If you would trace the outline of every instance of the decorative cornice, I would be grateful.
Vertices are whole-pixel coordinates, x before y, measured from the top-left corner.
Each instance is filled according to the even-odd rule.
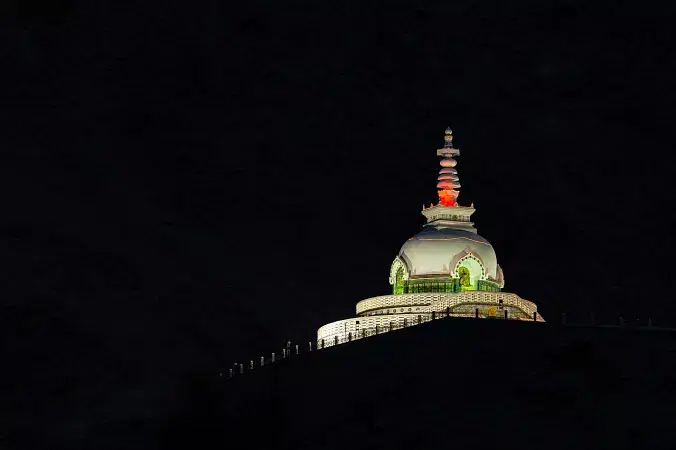
[[[438,204],[427,207],[423,207],[423,211],[431,213],[438,212],[436,211],[442,212],[442,211],[457,215],[467,215],[469,216],[477,210],[473,207],[470,207],[457,205],[453,206],[447,206]]]
[[[493,246],[489,243],[465,237],[440,238],[419,238],[414,236],[408,239],[409,240],[432,241],[442,241],[461,240],[465,240],[470,241],[476,243],[478,243],[492,247]]]

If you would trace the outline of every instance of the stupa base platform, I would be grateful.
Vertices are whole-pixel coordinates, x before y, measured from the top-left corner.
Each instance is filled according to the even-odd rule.
[[[365,337],[392,331],[446,317],[470,317],[488,319],[499,319],[544,322],[535,304],[512,293],[500,292],[467,291],[459,293],[426,293],[387,295],[365,299],[357,304],[357,317],[340,320],[322,326],[317,332],[317,348],[320,349],[348,342]]]

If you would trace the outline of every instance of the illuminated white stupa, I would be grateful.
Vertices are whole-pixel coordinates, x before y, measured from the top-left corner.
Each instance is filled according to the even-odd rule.
[[[317,335],[317,348],[323,348],[357,339],[403,328],[446,316],[505,319],[543,322],[535,304],[512,293],[502,292],[504,277],[493,248],[486,239],[478,235],[469,217],[475,212],[474,206],[460,206],[457,201],[460,185],[454,157],[460,154],[459,149],[454,148],[452,131],[447,127],[444,138],[444,147],[436,151],[441,158],[437,187],[439,200],[438,205],[423,206],[422,213],[428,221],[420,232],[406,241],[391,265],[389,281],[393,288],[393,294],[361,300],[356,307],[357,317],[332,322],[319,328]]]

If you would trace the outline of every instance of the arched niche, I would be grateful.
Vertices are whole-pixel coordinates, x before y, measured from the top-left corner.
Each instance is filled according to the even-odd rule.
[[[409,279],[409,271],[407,265],[401,257],[397,256],[394,260],[391,266],[389,278],[389,284],[391,285],[395,283],[395,279],[397,271],[401,268],[403,269],[403,278],[405,281]]]
[[[487,280],[486,270],[483,261],[480,256],[471,251],[467,250],[455,257],[452,266],[451,276],[460,280],[460,290],[477,290],[479,280]]]

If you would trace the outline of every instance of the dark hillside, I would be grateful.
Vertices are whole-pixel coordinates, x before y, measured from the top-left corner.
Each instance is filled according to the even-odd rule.
[[[214,385],[209,381],[196,382],[192,403],[176,420],[177,425],[169,435],[173,444],[198,443],[242,443],[237,448],[401,448],[568,448],[600,445],[604,448],[668,448],[676,434],[672,428],[676,396],[671,384],[675,368],[676,336],[672,332],[633,328],[563,327],[547,324],[448,319],[293,358]]]

